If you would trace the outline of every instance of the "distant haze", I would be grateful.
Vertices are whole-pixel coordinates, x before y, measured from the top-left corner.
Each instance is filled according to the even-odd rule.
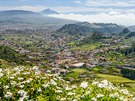
[[[135,14],[130,13],[128,14],[122,14],[108,13],[91,14],[89,15],[75,14],[71,13],[73,14],[55,14],[49,15],[49,16],[57,18],[61,18],[74,20],[81,21],[86,21],[92,23],[117,23],[117,24],[126,26],[135,25]]]
[[[75,20],[82,21],[87,21],[91,23],[95,22],[98,23],[116,23],[122,25],[128,26],[131,25],[135,25],[135,1],[133,0],[1,0],[0,10],[27,10],[36,12],[40,12],[48,8],[52,9],[55,11],[61,13],[59,14],[50,15],[50,16],[58,18],[63,18]]]

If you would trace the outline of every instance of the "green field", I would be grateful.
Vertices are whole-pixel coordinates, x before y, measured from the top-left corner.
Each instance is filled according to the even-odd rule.
[[[129,90],[129,91],[133,92],[134,95],[135,93],[135,80],[131,80],[123,77],[113,75],[103,74],[96,74],[97,77],[100,78],[98,77],[105,79],[106,79],[111,82],[118,84],[123,84],[123,86],[124,88]]]
[[[89,50],[93,50],[99,47],[101,45],[98,43],[94,44],[88,44],[80,46],[78,46],[70,49],[73,50],[81,50],[85,51]]]
[[[66,77],[69,77],[78,78],[78,76],[84,73],[88,73],[87,74],[91,72],[85,69],[76,69],[78,68],[74,69],[68,74],[67,75]]]
[[[135,80],[130,80],[130,79],[119,76],[107,74],[105,74],[93,71],[94,70],[90,71],[89,71],[85,69],[79,69],[81,68],[77,69],[72,69],[72,73],[71,71],[69,74],[68,73],[66,77],[68,78],[72,78],[70,77],[74,78],[75,81],[73,82],[78,82],[78,80],[83,81],[81,80],[86,80],[87,78],[87,81],[92,82],[93,79],[100,80],[104,80],[105,79],[115,84],[119,84],[124,86],[122,87],[125,88],[134,93],[135,95]],[[88,75],[86,77],[82,78],[80,78],[80,75]],[[88,77],[90,76],[94,76],[92,78]],[[98,71],[100,69],[99,67]]]
[[[86,73],[84,72],[89,73],[89,71],[85,69],[76,69],[78,68],[71,70],[77,73]]]
[[[103,74],[96,74],[97,77],[100,77],[106,79],[111,82],[118,83],[135,83],[135,80],[131,80],[123,77],[113,75]]]

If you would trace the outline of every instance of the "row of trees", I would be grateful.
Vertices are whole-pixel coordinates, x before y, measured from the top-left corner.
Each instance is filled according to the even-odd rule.
[[[133,52],[135,52],[135,43],[132,43],[132,46],[128,48],[124,48],[124,49],[117,48],[116,51],[121,53],[127,55]]]
[[[127,78],[135,80],[135,70],[131,69],[123,68],[121,71],[122,76]]]

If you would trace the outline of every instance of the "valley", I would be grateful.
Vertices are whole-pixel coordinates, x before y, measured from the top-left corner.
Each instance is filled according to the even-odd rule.
[[[8,69],[14,71],[13,67],[20,66],[26,66],[24,67],[16,67],[19,68],[24,68],[21,72],[27,71],[31,72],[32,79],[37,74],[33,74],[35,69],[30,70],[36,66],[40,68],[36,69],[40,72],[39,77],[40,75],[43,80],[42,75],[46,78],[47,73],[54,74],[58,75],[72,84],[79,84],[84,81],[91,83],[95,80],[101,81],[105,79],[117,86],[127,89],[135,96],[135,33],[130,25],[129,29],[125,27],[121,27],[120,25],[109,23],[96,23],[80,22],[68,20],[51,18],[47,16],[43,17],[43,16],[36,13],[23,11],[11,11],[3,13],[9,17],[5,17],[3,21],[0,21],[0,64],[0,68],[4,70]],[[46,100],[42,95],[36,96],[39,99],[44,99],[38,101],[56,101],[54,95],[54,98],[46,98],[52,100]],[[30,16],[34,16],[33,19],[29,20]],[[106,100],[107,101],[115,101],[116,99],[112,100]],[[31,94],[30,99],[34,99]],[[18,15],[17,17],[19,21],[16,19],[16,15]],[[86,99],[80,101],[87,101]],[[133,100],[126,100],[129,101],[135,101]],[[21,14],[23,13],[23,19]],[[42,79],[39,85],[41,85]],[[36,21],[38,22],[33,22],[33,20]],[[66,99],[62,101],[67,101]],[[12,75],[15,73],[11,73]],[[1,90],[0,94],[2,94]],[[106,101],[105,100],[101,100],[102,101]]]

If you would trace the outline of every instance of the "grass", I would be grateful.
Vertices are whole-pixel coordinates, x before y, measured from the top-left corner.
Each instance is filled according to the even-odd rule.
[[[127,87],[129,91],[130,89],[131,93],[132,91],[135,96],[135,83],[125,83],[124,85],[126,89]]]
[[[92,71],[99,71],[103,68],[101,66],[97,66],[93,68],[92,67]]]
[[[67,73],[66,77],[71,77],[76,78],[80,75],[77,73],[72,72],[68,74]]]
[[[100,79],[98,78],[102,78],[114,83],[135,83],[135,80],[130,80],[130,79],[119,76],[106,74],[96,73],[95,76],[95,78]],[[73,69],[71,73],[67,74],[67,77],[77,77],[81,74],[85,73],[85,74],[89,75],[89,73],[92,73],[86,69],[84,69],[78,68],[80,69],[77,68],[75,69]],[[97,68],[96,67],[96,69],[97,69]]]
[[[74,69],[70,72],[72,73],[67,74],[67,77],[74,77],[75,78],[79,76],[80,74],[85,73],[90,73],[88,70],[84,69],[76,69],[78,68]]]
[[[77,44],[75,43],[77,42],[73,41],[66,44],[68,46],[75,46]]]
[[[118,84],[123,84],[123,88],[125,88],[134,93],[132,94],[135,94],[135,80],[130,80],[130,79],[119,76],[111,75],[107,74],[95,73],[94,75],[89,73],[91,73],[91,72],[85,69],[73,69],[71,73],[67,74],[66,78],[67,76],[68,78],[73,77],[74,78],[76,83],[79,82],[76,80],[80,80],[81,81],[85,79],[81,79],[77,78],[80,76],[78,75],[84,74],[89,75],[93,75],[96,80],[102,80],[103,79],[104,80],[105,79],[113,83]],[[90,82],[92,82],[92,79],[88,78],[90,79],[86,79]],[[100,70],[100,67],[95,68],[99,70]]]
[[[135,80],[131,80],[123,77],[111,75],[105,74],[96,74],[97,77],[102,77],[100,78],[106,79],[111,82],[115,83],[119,83],[123,84],[123,87],[127,89],[132,92],[133,92],[134,95],[135,93]]]
[[[100,77],[106,79],[111,82],[118,83],[135,83],[135,80],[131,80],[123,77],[111,75],[105,74],[96,74],[97,77]]]
[[[85,69],[76,69],[78,68],[71,70],[77,73],[85,73],[85,72],[89,73],[89,71]]]
[[[11,66],[15,66],[15,63],[11,63],[10,61],[10,63],[5,60],[1,59],[0,60],[0,68],[11,67]]]
[[[79,46],[72,48],[70,49],[73,50],[82,50],[86,51],[89,50],[93,50],[99,47],[101,45],[97,43],[98,44],[90,44]]]

